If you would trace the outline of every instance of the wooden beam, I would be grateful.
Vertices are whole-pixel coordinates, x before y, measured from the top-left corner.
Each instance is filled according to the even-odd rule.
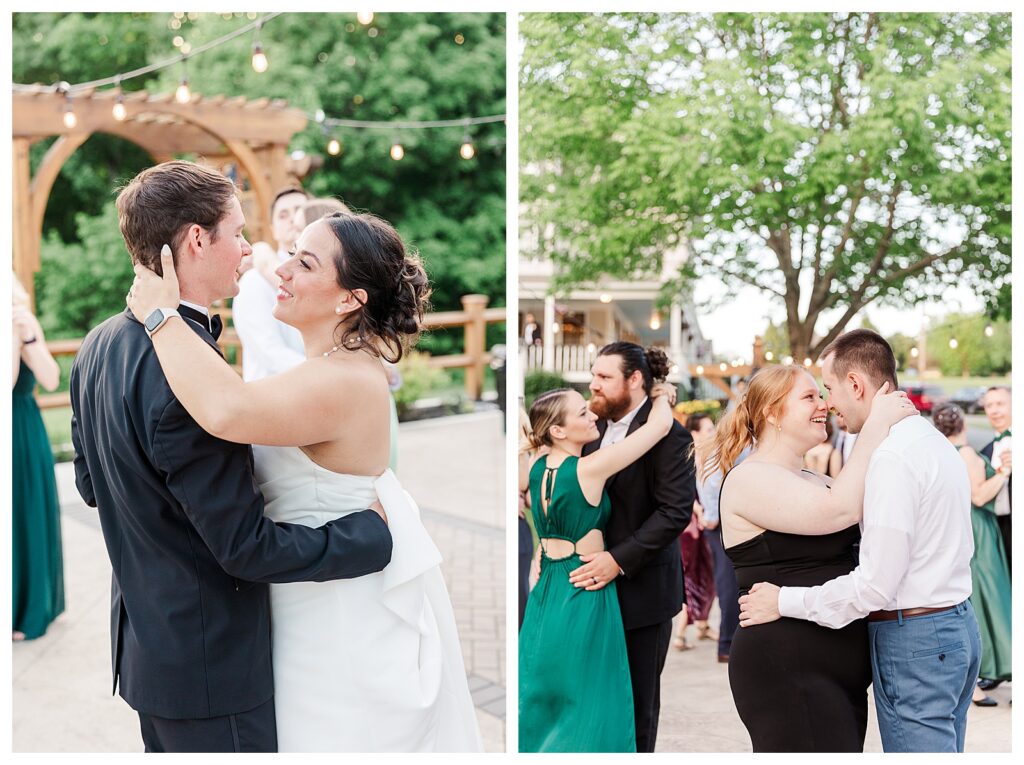
[[[179,105],[170,94],[150,95],[145,99],[129,98],[126,93],[125,105],[130,119],[148,113],[174,116],[184,121],[202,126],[209,132],[222,138],[287,145],[293,135],[305,128],[308,119],[300,110],[262,106],[258,100],[254,108],[248,108],[246,98],[240,97],[225,101],[217,96]],[[13,137],[28,137],[66,134],[70,132],[63,124],[65,98],[53,92],[30,94],[16,91],[13,95],[12,110]],[[119,123],[112,115],[112,98],[98,95],[91,97],[77,96],[72,103],[78,122],[77,130],[89,133],[100,131],[108,132]]]
[[[50,192],[55,181],[66,161],[91,135],[86,132],[77,132],[60,136],[46,153],[32,178],[28,201],[31,209],[33,233],[37,238],[37,247],[41,237],[43,220]],[[38,260],[35,267],[38,268]]]

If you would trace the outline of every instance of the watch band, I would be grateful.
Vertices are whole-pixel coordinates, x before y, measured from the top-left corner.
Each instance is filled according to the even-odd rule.
[[[165,325],[168,319],[174,316],[182,317],[177,308],[157,308],[149,314],[144,323],[144,327],[148,335],[151,337]]]

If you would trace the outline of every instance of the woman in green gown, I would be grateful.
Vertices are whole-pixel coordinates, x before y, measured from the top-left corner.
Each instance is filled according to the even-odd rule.
[[[54,390],[59,382],[60,369],[47,348],[41,327],[29,308],[28,296],[14,277],[12,329],[13,369],[12,421],[12,636],[14,640],[33,639],[42,636],[51,622],[64,610],[64,600],[59,509],[51,447],[33,393],[37,380],[45,389]]]
[[[990,680],[1012,680],[1011,643],[1011,584],[1007,559],[995,512],[995,498],[1009,477],[1009,472],[996,471],[988,460],[968,445],[963,411],[956,405],[945,403],[936,407],[932,417],[935,425],[958,450],[966,466],[971,483],[972,519],[975,549],[971,562],[972,586],[971,602],[977,617],[982,645],[982,659],[979,676]],[[977,705],[990,706],[996,704],[978,688],[974,700]]]
[[[610,502],[603,489],[607,479],[643,455],[668,433],[672,423],[671,388],[659,385],[652,393],[654,404],[648,422],[617,444],[581,458],[582,447],[598,437],[596,418],[579,392],[565,389],[548,392],[537,398],[530,409],[530,448],[549,451],[530,470],[531,506],[539,538],[540,576],[528,599],[519,639],[519,752],[632,752],[636,750],[632,695],[624,633],[614,581],[599,590],[579,589],[569,582],[570,572],[582,565],[579,555],[603,551],[603,530],[610,512]]]

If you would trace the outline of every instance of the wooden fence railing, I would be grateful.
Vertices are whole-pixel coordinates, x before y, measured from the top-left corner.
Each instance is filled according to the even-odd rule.
[[[505,323],[507,316],[506,307],[487,308],[488,297],[484,295],[466,295],[461,298],[463,310],[427,314],[424,318],[425,330],[458,327],[464,328],[463,353],[431,357],[428,364],[440,368],[462,368],[466,370],[464,383],[467,395],[476,401],[481,397],[485,366],[491,361],[491,355],[486,350],[486,324]],[[236,349],[235,368],[241,370],[242,347],[230,319],[231,311],[227,308],[214,309],[225,319],[225,328],[217,343],[223,351],[232,348]],[[47,345],[53,357],[77,355],[84,338],[47,341]],[[36,394],[36,399],[41,409],[70,407],[70,394],[65,392]]]

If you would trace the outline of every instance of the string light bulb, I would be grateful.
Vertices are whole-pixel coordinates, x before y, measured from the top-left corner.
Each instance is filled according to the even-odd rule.
[[[396,142],[391,146],[390,151],[390,156],[392,160],[399,161],[403,159],[405,155],[404,147],[400,143]]]
[[[659,330],[661,326],[661,319],[660,315],[657,311],[653,311],[651,315],[649,325],[652,330]]]
[[[369,25],[373,21],[375,14],[371,11],[364,10],[357,12],[357,20],[361,25],[365,26]]]
[[[180,104],[186,104],[190,102],[191,98],[187,69],[187,57],[183,56],[181,60],[182,62],[182,78],[178,87],[175,93],[175,101]]]
[[[695,370],[697,375],[699,376],[703,376],[705,370],[704,369],[703,365],[697,365],[696,370]]]
[[[112,114],[115,120],[122,122],[127,118],[127,110],[124,101],[123,95],[119,93],[115,102],[112,108]]]
[[[910,349],[910,354],[913,358],[917,358],[919,355],[919,349],[915,346]]]
[[[773,352],[769,351],[767,352],[766,352],[764,356],[766,361],[770,362],[774,359],[774,355]]]
[[[613,298],[610,294],[606,293],[602,293],[599,298],[599,299],[602,304],[607,304],[611,303]]]
[[[264,52],[261,39],[261,32],[262,24],[258,23],[255,28],[251,62],[254,71],[261,74],[267,71],[269,64],[268,60]]]
[[[253,44],[253,52],[251,62],[253,69],[258,73],[265,73],[269,67],[269,62],[263,50],[261,43],[258,41]]]
[[[460,156],[465,160],[472,159],[475,155],[475,148],[471,142],[467,139],[462,144],[460,148]]]
[[[63,115],[63,123],[66,129],[74,129],[78,123],[77,117],[74,113],[70,97],[67,97]]]
[[[991,338],[994,334],[994,328],[992,324],[987,324],[984,330],[984,336]]]
[[[332,138],[329,142],[327,148],[328,153],[333,156],[337,156],[341,150],[341,146],[340,141],[336,138]]]
[[[191,93],[187,77],[183,78],[175,92],[175,99],[178,104],[186,104],[190,102],[191,98]]]
[[[956,338],[951,338],[949,341],[949,348],[955,350],[958,346],[958,342]]]

